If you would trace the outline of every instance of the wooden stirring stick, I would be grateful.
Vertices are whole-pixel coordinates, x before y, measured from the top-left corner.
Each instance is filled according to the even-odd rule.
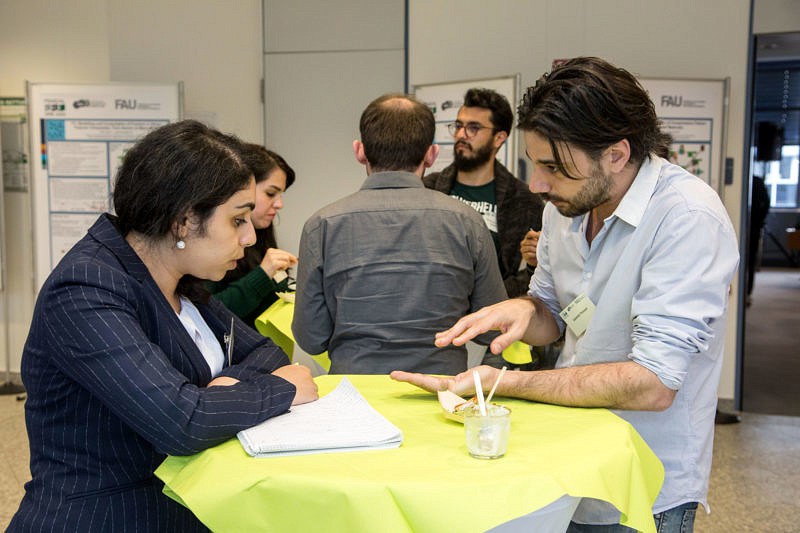
[[[507,368],[506,366],[503,366],[488,396],[485,401],[488,405],[495,391]]]

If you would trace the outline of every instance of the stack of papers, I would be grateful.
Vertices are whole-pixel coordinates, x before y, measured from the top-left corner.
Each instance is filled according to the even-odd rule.
[[[378,449],[399,447],[403,439],[402,432],[372,407],[345,376],[335,389],[317,401],[291,407],[289,412],[265,421],[258,425],[238,433],[238,437],[247,454],[256,457],[263,457]]]

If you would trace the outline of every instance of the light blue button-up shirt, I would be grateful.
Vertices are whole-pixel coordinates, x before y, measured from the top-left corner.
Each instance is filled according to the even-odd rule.
[[[630,188],[590,245],[585,238],[588,214],[572,218],[562,216],[551,204],[546,205],[537,253],[539,262],[528,293],[539,298],[550,309],[563,333],[565,325],[558,313],[578,296],[585,293],[597,307],[586,331],[579,336],[566,328],[565,342],[557,367],[564,367],[631,360],[653,371],[666,386],[677,391],[673,404],[664,412],[614,411],[632,424],[665,465],[665,482],[653,508],[654,514],[690,501],[702,502],[705,508],[712,454],[713,429],[719,379],[722,363],[729,287],[739,261],[737,239],[729,217],[716,192],[699,179],[663,159],[652,157],[644,162]],[[620,514],[610,504],[584,499],[572,519],[587,523],[618,523]]]

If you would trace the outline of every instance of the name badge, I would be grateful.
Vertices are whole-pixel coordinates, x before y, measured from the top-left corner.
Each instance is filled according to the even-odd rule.
[[[587,328],[590,322],[596,308],[590,299],[584,293],[578,296],[559,313],[559,314],[573,333],[574,335],[579,336],[583,334]]]

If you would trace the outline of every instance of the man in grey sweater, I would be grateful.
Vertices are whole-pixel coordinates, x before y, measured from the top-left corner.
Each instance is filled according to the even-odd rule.
[[[366,167],[368,177],[359,191],[321,209],[305,223],[301,237],[298,267],[296,304],[292,328],[297,344],[312,355],[328,350],[331,361],[330,373],[381,374],[397,369],[451,375],[467,369],[467,354],[463,346],[434,346],[434,333],[445,328],[464,314],[507,298],[498,267],[493,241],[480,215],[472,208],[448,196],[425,188],[421,178],[438,154],[438,145],[432,145],[435,127],[433,114],[427,107],[405,94],[388,94],[374,100],[363,112],[360,123],[361,141],[353,141],[354,157]],[[477,341],[488,342],[495,335],[489,334]]]

